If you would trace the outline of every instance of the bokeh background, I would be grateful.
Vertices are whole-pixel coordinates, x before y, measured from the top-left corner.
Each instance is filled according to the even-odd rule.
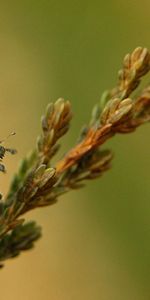
[[[60,96],[71,100],[74,116],[70,133],[63,139],[60,157],[65,150],[74,144],[81,126],[89,120],[91,110],[93,106],[100,98],[101,93],[106,89],[115,85],[117,77],[117,72],[121,65],[123,56],[138,46],[145,46],[150,48],[150,20],[149,16],[150,4],[149,0],[137,1],[124,0],[96,1],[82,1],[27,0],[15,1],[1,1],[0,8],[0,138],[4,137],[14,129],[18,134],[5,143],[18,148],[18,154],[14,157],[8,157],[5,161],[7,169],[7,175],[0,175],[0,181],[1,191],[5,194],[8,189],[12,174],[16,171],[19,160],[34,146],[36,138],[40,130],[40,118],[48,102],[55,100]],[[150,299],[150,186],[149,182],[150,158],[150,127],[146,125],[129,135],[115,137],[108,145],[114,152],[113,168],[99,180],[88,183],[85,188],[62,197],[57,205],[32,212],[26,218],[36,220],[43,228],[43,237],[36,245],[34,250],[23,254],[18,258],[6,262],[6,266],[0,273],[0,298],[8,300],[50,300],[146,300]]]

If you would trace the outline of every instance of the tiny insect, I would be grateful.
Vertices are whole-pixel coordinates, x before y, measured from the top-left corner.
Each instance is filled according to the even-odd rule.
[[[5,166],[1,163],[7,151],[8,152],[12,154],[16,154],[17,151],[15,150],[17,149],[7,148],[1,145],[0,146],[0,171],[4,173],[6,172]],[[7,140],[10,136],[15,135],[15,132],[13,132],[9,134],[5,139],[0,141],[0,144],[1,144],[6,141],[6,138]]]

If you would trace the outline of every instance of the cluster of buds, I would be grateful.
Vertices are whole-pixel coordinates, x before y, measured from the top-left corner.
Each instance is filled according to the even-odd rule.
[[[150,86],[145,88],[138,97],[132,96],[132,92],[136,89],[140,82],[142,77],[150,70],[150,52],[145,48],[138,47],[132,53],[125,56],[123,63],[123,67],[119,72],[119,77],[117,86],[103,95],[99,104],[94,107],[91,120],[88,125],[84,127],[77,142],[73,148],[60,160],[56,164],[52,165],[51,159],[59,148],[58,140],[68,131],[72,115],[70,102],[60,98],[54,103],[49,104],[45,114],[42,118],[42,132],[37,141],[36,147],[31,155],[25,158],[22,162],[18,171],[13,180],[8,194],[5,200],[0,202],[0,261],[18,254],[21,251],[32,247],[33,243],[40,235],[40,229],[33,224],[28,226],[23,224],[24,220],[20,218],[23,214],[32,209],[43,206],[50,205],[56,202],[58,197],[72,189],[83,187],[85,181],[97,178],[110,168],[113,156],[111,150],[102,150],[102,145],[110,138],[119,133],[127,133],[132,132],[139,126],[150,121]],[[6,152],[16,153],[16,150],[7,148],[0,145],[0,171],[5,172],[5,168],[2,162]]]

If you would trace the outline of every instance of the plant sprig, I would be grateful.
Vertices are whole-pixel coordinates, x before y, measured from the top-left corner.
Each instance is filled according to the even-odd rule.
[[[138,47],[132,53],[125,56],[123,63],[123,67],[119,73],[119,78],[117,86],[108,92],[103,94],[100,103],[94,107],[89,125],[85,126],[81,132],[77,144],[60,160],[56,164],[52,164],[52,158],[58,150],[60,146],[58,140],[69,130],[72,114],[70,102],[60,98],[53,104],[49,104],[45,114],[42,118],[42,133],[38,138],[36,146],[32,153],[26,158],[22,160],[18,172],[13,179],[6,199],[0,201],[0,261],[4,261],[8,258],[16,256],[23,250],[32,248],[34,241],[38,239],[41,235],[40,228],[32,223],[25,224],[22,215],[35,208],[50,205],[56,202],[59,196],[73,189],[81,188],[84,184],[86,180],[94,179],[99,177],[110,168],[113,155],[111,150],[103,150],[101,146],[109,139],[119,133],[128,133],[132,132],[139,126],[150,121],[150,86],[146,87],[137,98],[131,96],[132,92],[138,87],[142,77],[150,70],[150,52],[145,48]],[[2,147],[0,150],[1,161],[6,151],[10,151]],[[4,164],[0,164],[1,171],[4,171],[2,165]]]

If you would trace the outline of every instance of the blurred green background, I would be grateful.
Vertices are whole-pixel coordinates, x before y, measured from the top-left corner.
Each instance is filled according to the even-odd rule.
[[[123,56],[138,46],[150,47],[150,4],[149,0],[137,1],[122,0],[100,1],[58,1],[49,0],[38,1],[28,0],[17,1],[1,1],[0,6],[0,115],[1,139],[14,129],[18,134],[6,143],[18,149],[18,154],[14,157],[9,157],[5,160],[8,174],[0,177],[1,183],[1,191],[6,193],[13,173],[17,170],[17,165],[19,161],[34,145],[36,137],[40,130],[40,117],[49,101],[56,100],[59,96],[71,100],[74,116],[70,133],[63,139],[61,156],[66,148],[74,144],[81,126],[89,120],[91,108],[100,98],[101,93],[106,89],[115,85],[117,77],[117,72],[121,65]],[[32,212],[28,215],[28,219],[36,219],[43,227],[43,237],[36,245],[35,249],[22,255],[18,258],[7,262],[5,267],[0,273],[0,295],[2,300],[41,300],[81,300],[150,300],[150,188],[149,179],[150,127],[145,125],[133,134],[122,136],[118,136],[107,144],[115,153],[112,169],[99,180],[88,183],[86,188],[69,194],[61,199],[57,205]]]

